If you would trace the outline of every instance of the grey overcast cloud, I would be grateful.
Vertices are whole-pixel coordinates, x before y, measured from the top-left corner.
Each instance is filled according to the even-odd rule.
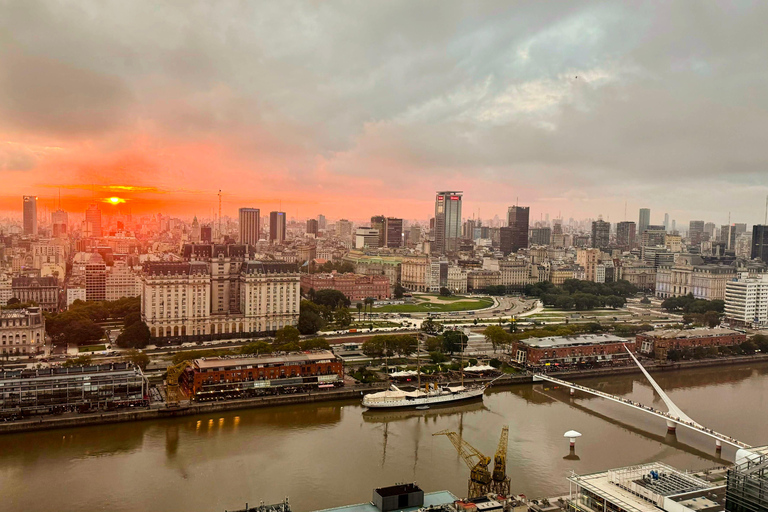
[[[655,223],[665,211],[680,222],[698,218],[749,223],[762,221],[768,185],[768,4],[764,2],[188,2],[111,1],[55,2],[0,1],[0,172],[5,184],[0,209],[12,209],[19,194],[33,187],[50,196],[62,185],[73,203],[88,194],[79,184],[117,182],[155,190],[136,197],[134,208],[154,211],[158,204],[179,212],[209,211],[211,198],[203,192],[237,181],[228,193],[233,201],[250,197],[268,203],[291,191],[290,212],[366,216],[374,206],[419,219],[429,215],[434,190],[448,188],[464,190],[467,213],[500,214],[517,198],[532,207],[532,216],[597,217],[623,221],[625,201],[632,221],[639,207],[651,207]]]

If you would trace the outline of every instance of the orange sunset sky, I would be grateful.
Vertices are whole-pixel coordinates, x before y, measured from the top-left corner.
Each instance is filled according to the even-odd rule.
[[[501,217],[510,204],[530,205],[533,220],[545,214],[579,218],[604,216],[613,222],[637,218],[637,208],[650,206],[654,223],[666,212],[680,223],[699,218],[718,223],[762,221],[768,186],[768,59],[766,30],[760,24],[768,4],[632,4],[620,2],[569,2],[556,8],[540,2],[441,2],[439,11],[431,2],[81,2],[74,4],[31,0],[0,5],[0,211],[20,214],[22,195],[38,195],[42,206],[53,210],[60,190],[64,209],[81,212],[93,198],[123,197],[134,214],[158,212],[208,217],[217,206],[216,192],[222,189],[224,214],[233,215],[240,206],[287,210],[290,216],[362,219],[377,214],[423,219],[432,215],[435,190],[464,190],[464,216]]]

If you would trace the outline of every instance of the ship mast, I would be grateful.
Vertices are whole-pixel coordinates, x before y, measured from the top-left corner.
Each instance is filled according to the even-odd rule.
[[[416,349],[417,353],[417,390],[420,390],[420,383],[421,385],[420,378],[420,336],[418,333],[416,337],[417,345]]]

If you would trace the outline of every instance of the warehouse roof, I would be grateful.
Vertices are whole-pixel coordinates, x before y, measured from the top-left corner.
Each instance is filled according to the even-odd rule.
[[[626,343],[629,342],[627,339],[612,335],[606,334],[587,334],[589,335],[571,336],[558,336],[539,338],[528,338],[521,341],[522,343],[535,348],[555,348],[573,346],[579,346],[601,344]]]
[[[737,331],[724,328],[716,327],[714,328],[675,329],[658,330],[650,331],[641,334],[650,337],[668,339],[699,338],[702,337],[712,337],[742,334]]]
[[[249,357],[226,357],[204,358],[194,360],[195,365],[201,370],[250,366],[252,367],[261,365],[276,364],[299,363],[308,363],[332,360],[336,360],[336,356],[331,352],[326,350],[320,351],[291,353],[284,355],[277,356],[273,355],[268,355]]]

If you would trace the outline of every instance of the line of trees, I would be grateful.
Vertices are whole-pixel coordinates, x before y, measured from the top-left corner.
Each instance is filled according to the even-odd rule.
[[[386,355],[391,358],[396,355],[404,357],[415,353],[418,345],[416,337],[405,334],[399,335],[391,334],[385,335],[377,335],[364,342],[361,347],[362,352],[366,355],[373,358],[382,358]]]
[[[139,322],[146,328],[140,317],[141,300],[138,296],[134,298],[122,298],[116,301],[88,302],[77,300],[65,311],[57,313],[46,313],[46,331],[55,344],[86,344],[101,340],[104,335],[104,329],[98,324],[107,320],[123,320],[126,327]],[[134,332],[138,331],[140,327],[135,327]]]
[[[591,281],[568,279],[561,285],[555,285],[549,281],[527,285],[525,289],[526,295],[539,297],[544,305],[564,310],[590,310],[602,307],[609,307],[615,309],[622,307],[626,304],[626,298],[631,296],[638,292],[637,288],[626,280],[621,280],[608,283],[596,283]]]

